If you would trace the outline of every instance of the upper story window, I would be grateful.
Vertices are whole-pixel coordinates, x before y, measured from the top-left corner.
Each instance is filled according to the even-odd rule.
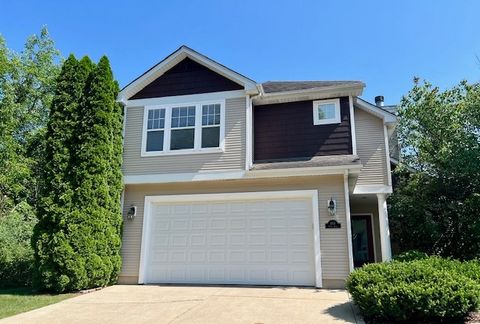
[[[201,147],[204,148],[214,147],[218,147],[220,143],[220,122],[221,108],[220,104],[210,104],[208,105],[202,105],[202,142]]]
[[[171,129],[170,150],[193,149],[195,142],[195,112],[196,106],[188,106],[186,107],[176,107],[172,108]]]
[[[224,101],[219,102],[212,102],[193,104],[183,104],[155,106],[146,106],[144,116],[144,125],[142,145],[142,156],[153,156],[169,154],[221,152],[224,148]]]
[[[163,151],[164,134],[165,120],[165,109],[150,109],[148,111],[147,132],[146,137],[147,135],[146,146],[146,151]]]
[[[329,100],[319,100],[313,102],[313,119],[314,125],[319,125],[341,123],[340,112],[340,106],[339,99],[331,99]]]

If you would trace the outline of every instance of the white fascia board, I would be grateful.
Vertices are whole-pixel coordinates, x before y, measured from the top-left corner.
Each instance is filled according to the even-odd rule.
[[[170,174],[157,174],[135,175],[124,175],[124,185],[141,184],[155,184],[164,183],[185,182],[208,181],[226,180],[239,179],[243,178],[245,174],[245,170],[228,170],[230,171],[212,172],[184,173]]]
[[[175,96],[172,96],[157,98],[140,99],[128,100],[125,102],[126,106],[131,107],[161,105],[180,104],[189,103],[204,102],[218,100],[238,98],[244,98],[246,95],[244,90],[235,90],[231,91],[228,91],[209,93]]]
[[[253,170],[247,171],[245,177],[248,178],[259,178],[282,177],[310,176],[321,175],[330,175],[341,174],[343,175],[347,170],[349,174],[354,174],[359,173],[363,165],[343,165],[341,166],[315,167],[293,168],[276,169],[262,170]]]
[[[362,93],[365,86],[363,83],[356,85],[339,85],[327,87],[307,89],[303,90],[289,91],[267,94],[269,93],[263,93],[259,96],[253,98],[253,103],[256,105],[261,105],[277,103],[283,103],[297,101],[309,100],[347,96],[360,96]]]
[[[125,185],[142,184],[157,184],[164,183],[187,182],[208,181],[231,180],[268,178],[277,177],[297,177],[306,176],[325,175],[344,174],[346,171],[350,174],[354,175],[360,172],[362,165],[348,165],[346,166],[313,167],[267,170],[257,170],[253,171],[237,170],[214,171],[208,172],[187,173],[165,174],[126,175],[125,174],[123,179]]]
[[[385,124],[396,124],[397,122],[397,117],[393,114],[386,111],[362,99],[357,97],[356,99],[355,97],[355,105],[366,112],[371,114],[377,117],[382,119]]]
[[[174,66],[187,57],[223,76],[231,80],[244,86],[245,90],[250,91],[256,91],[256,84],[255,82],[240,74],[191,49],[185,46],[181,46],[178,50],[171,54],[144,74],[123,89],[119,94],[117,98],[118,101],[126,101],[128,98],[142,89],[151,82],[159,77]]]
[[[392,187],[393,186],[383,185],[356,185],[354,189],[353,194],[389,194],[393,192]]]

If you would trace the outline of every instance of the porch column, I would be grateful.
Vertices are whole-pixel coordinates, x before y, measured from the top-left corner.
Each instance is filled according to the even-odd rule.
[[[379,220],[381,251],[382,261],[389,261],[392,259],[391,250],[390,234],[388,216],[387,206],[386,199],[386,194],[377,194]]]

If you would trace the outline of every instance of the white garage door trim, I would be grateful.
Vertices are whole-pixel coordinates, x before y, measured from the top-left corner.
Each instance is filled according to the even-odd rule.
[[[146,271],[146,266],[148,259],[148,246],[150,246],[150,232],[149,230],[151,221],[150,219],[152,204],[157,203],[191,202],[211,200],[220,201],[218,200],[232,201],[249,199],[253,200],[291,198],[310,198],[312,203],[313,231],[315,277],[315,287],[322,287],[322,274],[321,265],[319,217],[318,200],[318,190],[295,190],[291,191],[279,191],[257,192],[224,193],[214,194],[169,195],[155,196],[145,196],[141,248],[138,283],[142,285],[145,281]]]

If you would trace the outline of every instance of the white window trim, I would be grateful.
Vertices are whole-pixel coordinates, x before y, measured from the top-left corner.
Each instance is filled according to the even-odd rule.
[[[186,103],[177,103],[157,105],[145,105],[144,110],[142,135],[141,152],[141,157],[163,156],[174,155],[197,154],[220,153],[225,152],[225,100],[205,100]],[[179,107],[185,107],[187,106],[195,106],[196,108],[195,124],[194,128],[195,132],[194,145],[193,149],[170,150],[171,124],[171,118],[172,108]],[[209,148],[201,148],[202,113],[202,105],[206,104],[220,104],[220,132],[219,147]],[[148,115],[148,111],[154,109],[165,109],[165,124],[163,129],[164,135],[163,151],[146,151]],[[176,129],[191,128],[189,127],[183,127],[181,128],[173,128]]]
[[[341,121],[340,106],[340,100],[338,99],[329,99],[327,100],[319,100],[313,101],[313,121],[314,125],[336,124],[340,123]],[[335,106],[335,118],[327,119],[321,119],[321,121],[318,117],[318,106],[324,104],[332,104],[332,102]]]

